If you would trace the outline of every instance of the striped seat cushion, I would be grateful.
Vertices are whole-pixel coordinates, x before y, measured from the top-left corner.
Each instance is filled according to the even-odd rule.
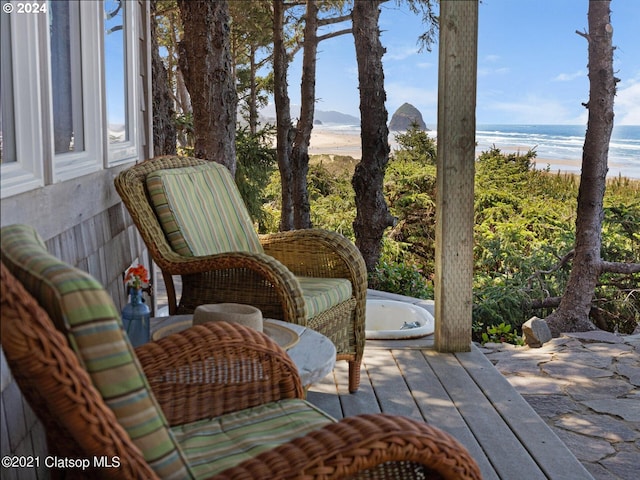
[[[303,400],[296,399],[270,403],[222,416],[212,420],[201,421],[172,428],[173,432],[178,440],[196,478],[201,479],[208,478],[255,456],[335,421],[332,417]]]
[[[334,306],[338,305],[350,299],[352,295],[352,287],[351,283],[348,279],[334,278],[322,278],[302,277],[297,277],[302,289],[305,306],[305,318],[310,319]]]
[[[12,225],[1,229],[1,241],[2,261],[48,313],[56,325],[65,335],[105,402],[114,412],[119,422],[142,452],[145,459],[161,478],[191,478],[186,462],[151,391],[133,350],[123,331],[119,313],[109,295],[95,279],[85,272],[70,266],[48,253],[42,240],[32,227],[22,225]]]
[[[213,162],[202,165],[155,171],[147,176],[146,183],[152,204],[164,231],[174,251],[186,256],[200,256],[230,252],[263,252],[262,247],[247,210],[227,167]]]

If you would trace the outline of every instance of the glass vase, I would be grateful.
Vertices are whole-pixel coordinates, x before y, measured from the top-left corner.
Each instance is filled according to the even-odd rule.
[[[122,318],[123,326],[127,334],[132,345],[136,347],[148,342],[150,338],[150,310],[148,306],[144,301],[141,289],[129,288],[129,301],[122,311]]]

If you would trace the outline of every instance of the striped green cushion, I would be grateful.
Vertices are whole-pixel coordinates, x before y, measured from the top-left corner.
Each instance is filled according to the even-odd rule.
[[[173,428],[173,432],[181,445],[196,478],[203,479],[212,476],[255,456],[335,421],[325,413],[303,400],[296,399],[270,403],[238,412],[224,415],[213,420],[201,421]]]
[[[32,227],[21,225],[12,225],[1,229],[1,241],[2,261],[49,314],[59,330],[66,334],[70,344],[89,373],[94,384],[129,435],[142,452],[146,460],[161,478],[190,478],[188,468],[163,415],[155,400],[131,346],[124,334],[119,314],[111,298],[97,281],[87,273],[66,264],[48,253],[42,240]]]
[[[327,310],[332,307],[350,299],[352,295],[352,286],[350,281],[346,279],[336,278],[321,278],[303,277],[299,276],[298,279],[302,288],[305,305],[305,318],[310,319]]]
[[[263,252],[262,247],[247,210],[241,198],[238,190],[227,168],[214,162],[203,165],[155,171],[147,176],[147,187],[151,200],[163,229],[173,249],[180,254],[187,256],[201,256],[219,253],[234,252]]]

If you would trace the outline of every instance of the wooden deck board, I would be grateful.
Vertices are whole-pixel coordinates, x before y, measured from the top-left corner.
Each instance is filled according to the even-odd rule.
[[[514,472],[527,472],[526,478],[530,480],[547,478],[540,469],[496,410],[458,361],[454,354],[443,354],[432,351],[425,351],[424,354],[456,407],[480,444],[500,478],[513,478]]]
[[[343,418],[343,413],[340,399],[337,388],[337,383],[334,378],[335,372],[332,373],[319,382],[313,385],[313,390],[307,392],[307,399],[312,403],[333,417],[337,419]]]
[[[400,415],[422,421],[425,421],[416,403],[413,399],[410,390],[390,350],[378,350],[373,350],[365,357],[364,366],[367,372],[380,407],[383,412],[395,415]]]
[[[394,348],[378,343],[370,348],[368,342],[361,374],[361,386],[356,394],[348,394],[348,370],[345,362],[338,362],[332,374],[308,391],[308,400],[337,418],[359,414],[381,412],[406,416],[427,422],[451,434],[465,446],[478,463],[485,479],[591,479],[590,475],[568,449],[509,383],[475,347],[471,352],[454,354],[437,353],[431,347]]]
[[[362,369],[362,374],[364,378],[362,382],[362,386],[356,394],[349,394],[347,386],[348,384],[348,370],[346,362],[340,362],[342,374],[341,381],[341,400],[344,416],[350,416],[362,413],[380,413],[381,409],[365,368]]]
[[[393,352],[401,366],[402,372],[412,392],[413,397],[421,411],[426,422],[449,433],[464,445],[477,462],[485,480],[499,479],[481,447],[458,410],[455,406],[421,351],[415,350],[397,350]]]
[[[474,351],[455,355],[467,372],[471,375],[482,390],[483,394],[490,400],[514,434],[540,466],[547,476],[572,480],[578,480],[586,478],[590,475],[583,465],[577,462],[569,462],[556,453],[567,448],[546,423],[542,421],[533,409],[502,375],[496,376],[493,364],[475,348]]]

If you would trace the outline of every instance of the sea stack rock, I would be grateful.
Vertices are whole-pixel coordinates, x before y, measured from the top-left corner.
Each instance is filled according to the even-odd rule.
[[[422,130],[428,130],[418,109],[409,103],[405,103],[395,111],[391,119],[389,126],[389,131],[407,131],[414,123]]]

